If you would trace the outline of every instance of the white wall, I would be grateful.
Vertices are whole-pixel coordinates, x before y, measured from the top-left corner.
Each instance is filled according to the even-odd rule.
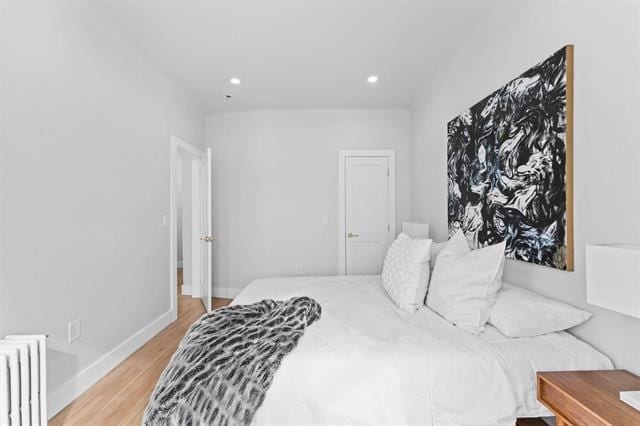
[[[586,304],[584,247],[587,242],[617,242],[640,243],[640,31],[640,12],[638,3],[594,2],[590,4],[539,2],[535,3],[502,4],[494,10],[493,21],[483,26],[483,31],[474,33],[450,63],[443,65],[438,79],[429,83],[423,94],[412,107],[413,138],[412,151],[412,219],[430,222],[435,237],[445,239],[447,235],[446,125],[449,120],[531,66],[567,44],[575,43],[575,156],[575,272],[564,272],[516,261],[508,261],[504,279],[549,296],[595,312],[595,317],[575,330],[575,334],[609,355],[619,367],[640,373],[640,321]]]
[[[214,201],[214,234],[216,238],[214,249],[214,286],[218,294],[226,294],[228,288],[232,295],[256,277],[295,275],[295,264],[301,264],[304,275],[338,274],[338,149],[388,148],[397,150],[397,223],[410,217],[410,163],[409,156],[410,126],[408,109],[390,110],[327,110],[263,111],[213,114],[207,117],[206,142],[213,149]],[[325,215],[329,217],[329,226],[323,226],[320,219]]]
[[[199,108],[114,31],[81,5],[65,3],[3,3],[0,7],[0,287],[0,333],[49,333],[49,389],[52,393],[119,344],[170,309],[169,286],[169,228],[161,227],[161,216],[169,211],[169,158],[171,134],[202,147],[205,120]],[[67,322],[77,318],[82,319],[82,338],[67,344]]]

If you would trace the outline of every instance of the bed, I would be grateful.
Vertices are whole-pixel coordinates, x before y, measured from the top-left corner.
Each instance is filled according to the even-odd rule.
[[[253,420],[254,425],[349,424],[491,425],[513,425],[517,417],[535,417],[551,414],[535,400],[535,370],[605,369],[613,368],[609,359],[585,343],[564,332],[529,338],[509,339],[492,327],[478,337],[457,328],[426,307],[409,317],[398,310],[385,293],[379,276],[314,277],[269,278],[254,281],[238,295],[233,304],[250,304],[264,299],[285,300],[295,296],[310,296],[322,306],[322,318],[308,328],[296,347],[282,362],[264,399]]]

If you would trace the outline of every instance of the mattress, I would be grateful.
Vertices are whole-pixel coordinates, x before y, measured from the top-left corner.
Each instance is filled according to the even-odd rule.
[[[457,328],[426,307],[411,316],[403,315],[390,300],[382,287],[379,276],[312,277],[270,278],[253,281],[239,294],[232,304],[252,303],[264,299],[284,300],[296,296],[310,296],[322,306],[322,318],[308,328],[296,347],[283,361],[253,421],[255,425],[353,424],[486,425],[514,425],[516,417],[548,414],[535,401],[535,368],[556,369],[572,367],[601,368],[609,361],[592,348],[565,333],[557,333],[548,338],[508,339],[492,328],[479,338]],[[547,358],[562,360],[552,364]],[[542,349],[531,350],[534,345]]]

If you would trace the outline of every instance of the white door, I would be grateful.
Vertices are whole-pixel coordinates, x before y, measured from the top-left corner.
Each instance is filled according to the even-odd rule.
[[[350,275],[380,274],[385,255],[390,242],[391,226],[391,208],[395,209],[395,202],[390,206],[390,158],[385,156],[347,156],[344,163],[345,195],[345,233],[344,237],[345,251],[345,274]]]
[[[200,252],[201,258],[200,266],[201,270],[200,274],[201,282],[201,297],[205,308],[208,313],[212,308],[212,248],[213,244],[212,227],[212,155],[211,148],[208,148],[200,168],[201,208],[202,208],[201,221],[201,248]]]

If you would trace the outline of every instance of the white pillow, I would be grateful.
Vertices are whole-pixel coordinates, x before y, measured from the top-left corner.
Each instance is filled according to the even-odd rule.
[[[384,262],[382,274],[382,282],[383,286],[395,304],[403,311],[413,313],[422,306],[426,293],[429,280],[429,260],[430,250],[432,239],[413,239],[402,232],[389,248]]]
[[[441,243],[433,242],[431,246],[430,263],[431,272],[433,272],[437,259],[442,251],[446,254],[466,253],[470,251],[464,235],[459,229],[449,240]]]
[[[437,258],[442,249],[446,246],[448,242],[441,242],[439,243],[434,241],[431,246],[430,263],[430,268],[431,272],[433,272]]]
[[[497,328],[507,337],[529,337],[564,330],[579,325],[590,318],[592,314],[563,303],[551,300],[529,291],[505,284],[503,288],[499,291],[488,322]]]
[[[450,254],[446,251],[451,248],[449,245],[442,250],[437,260],[427,297],[427,306],[458,327],[476,335],[482,332],[487,321],[496,298],[496,294],[501,285],[505,257],[504,254],[506,243],[502,243],[465,253]]]

